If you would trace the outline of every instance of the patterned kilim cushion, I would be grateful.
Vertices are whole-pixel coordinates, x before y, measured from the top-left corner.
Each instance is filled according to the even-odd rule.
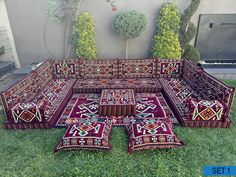
[[[107,78],[117,78],[118,76],[118,67],[117,60],[79,60],[80,70],[80,74],[81,78],[89,79],[96,78],[104,79]]]
[[[99,93],[103,90],[101,89],[117,89],[121,88],[126,89],[132,89],[136,92],[157,92],[161,91],[162,88],[158,80],[157,79],[149,78],[134,78],[130,79],[78,79],[74,87],[73,88],[73,92],[76,93]]]
[[[165,78],[170,77],[174,78],[172,77],[179,77],[182,72],[182,60],[175,60],[163,59],[159,59],[157,62],[157,77],[163,77]]]
[[[64,59],[62,60],[54,60],[54,77],[57,78],[78,78],[79,76],[79,67],[78,60],[76,59]]]
[[[169,84],[172,88],[180,102],[186,106],[187,102],[187,99],[192,98],[199,98],[199,97],[185,82],[181,80],[177,79],[174,79],[174,78],[169,81]]]
[[[157,92],[161,91],[162,88],[158,80],[157,79],[149,78],[134,78],[130,79],[112,79],[111,84],[111,88],[126,88],[133,89],[136,93],[139,92]]]
[[[133,124],[129,125],[126,126],[126,127],[128,131],[129,140],[128,147],[128,152],[130,153],[134,151],[148,149],[172,148],[178,147],[183,145],[182,141],[178,139],[173,130],[173,126],[171,122],[167,121],[159,120],[154,120],[151,120],[143,122],[137,122]]]
[[[159,80],[162,85],[163,89],[167,95],[171,103],[171,104],[177,113],[180,120],[187,120],[189,117],[189,107],[188,100],[191,99],[201,99],[183,80],[175,78],[160,78]]]
[[[155,77],[156,75],[156,60],[154,59],[139,60],[137,59],[132,59],[128,60],[119,60],[119,77],[122,78],[138,78],[147,77],[147,78],[151,77]]]
[[[73,92],[76,93],[99,93],[103,90],[102,89],[110,88],[111,86],[110,82],[113,81],[110,79],[78,79],[74,87],[73,88]]]
[[[75,81],[75,79],[57,79],[52,81],[48,84],[48,85],[39,95],[35,97],[33,101],[37,104],[38,104],[43,101],[44,103],[44,109],[45,119],[48,120],[54,115],[57,110],[57,109],[61,104],[61,103],[65,98],[68,93],[72,88],[71,88],[73,84]]]
[[[30,103],[19,103],[15,106],[13,107],[11,111],[13,119],[14,119],[14,123],[23,123],[21,122],[33,123],[45,121],[44,112],[44,103],[42,102],[41,101],[38,105],[32,102]]]
[[[60,141],[60,143],[56,146],[55,151],[56,152],[60,150],[66,150],[85,149],[98,150],[100,149],[107,150],[111,148],[110,141],[110,133],[112,129],[112,124],[109,120],[104,122],[86,122],[75,124],[71,124],[67,129],[63,137]]]
[[[119,116],[123,115],[124,116],[128,116],[135,115],[136,108],[136,104],[134,95],[134,91],[131,89],[103,89],[102,92],[99,105],[99,115],[106,116]]]
[[[31,102],[34,97],[45,88],[46,85],[51,81],[53,77],[52,72],[52,65],[51,67],[52,62],[51,60],[47,60],[42,64],[35,70],[33,71],[17,83],[0,94],[1,98],[2,96],[3,103],[6,109],[6,111],[10,111],[12,107],[19,103],[26,102]]]
[[[173,123],[178,123],[173,113],[166,102],[166,100],[160,92],[155,94],[153,93],[140,93],[135,95],[136,99],[136,115],[131,117],[117,116],[119,117],[111,116],[107,118],[111,119],[114,125],[123,125],[128,124],[131,122],[135,122],[136,118],[145,119],[150,117],[165,118],[170,118]],[[55,126],[65,126],[69,124],[74,123],[83,122],[83,120],[87,120],[92,119],[96,120],[99,117],[98,112],[100,94],[74,94],[61,115],[61,116]]]
[[[207,100],[195,100],[191,99],[189,100],[190,112],[190,120],[197,120],[195,121],[202,120],[206,120],[204,121],[213,120],[222,120],[223,116],[225,112],[225,107],[223,104],[216,100],[209,101]]]
[[[104,89],[102,92],[101,98],[100,101],[100,105],[134,105],[135,103],[134,93],[132,89]]]

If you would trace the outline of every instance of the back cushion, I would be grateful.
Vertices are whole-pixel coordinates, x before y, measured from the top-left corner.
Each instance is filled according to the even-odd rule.
[[[118,66],[117,61],[116,59],[112,60],[100,60],[94,59],[96,60],[79,60],[80,76],[82,78],[87,78],[91,79],[96,78],[117,78],[118,76]]]
[[[184,72],[183,77],[184,81],[193,89],[196,90],[197,82],[198,72],[197,72],[199,68],[198,66],[192,63],[187,60],[184,60],[183,63],[183,74]]]
[[[191,62],[187,60],[184,60],[184,65],[183,69],[184,75],[183,73],[183,78],[188,85],[197,92],[201,98],[208,100],[214,100],[214,99],[222,101],[224,104],[228,105],[233,94],[233,88],[230,87],[208,74],[203,70],[202,69]]]
[[[154,78],[156,75],[156,59],[121,59],[123,60],[119,60],[119,77],[122,78]]]
[[[79,60],[77,59],[55,59],[53,63],[53,72],[54,78],[60,79],[63,78],[79,78]]]
[[[201,76],[197,78],[198,81],[196,87],[196,92],[204,99],[213,100],[213,99],[222,101],[224,103],[227,105],[229,104],[231,96],[233,95],[233,89],[226,85],[220,81],[204,72]]]
[[[157,77],[160,78],[179,78],[181,76],[182,72],[182,60],[178,60],[162,59],[157,59]]]
[[[53,79],[53,60],[51,59],[49,59],[46,61],[35,70],[34,72],[36,72],[37,76],[35,79],[36,79],[36,83],[38,83],[37,86],[38,92],[43,90],[44,88],[47,84],[49,82]]]
[[[52,77],[52,71],[51,60],[47,60],[35,70],[33,71],[17,83],[11,87],[2,92],[2,98],[3,102],[6,107],[7,108],[11,108],[15,105],[20,102],[26,102],[30,101],[44,88],[47,83],[51,81]]]

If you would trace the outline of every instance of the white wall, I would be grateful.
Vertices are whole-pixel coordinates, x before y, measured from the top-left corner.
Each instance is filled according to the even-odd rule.
[[[8,15],[6,9],[4,0],[0,0],[0,27],[2,27],[2,29],[6,29],[7,33],[7,35],[5,35],[9,38],[9,42],[11,47],[11,52],[13,56],[6,58],[5,59],[3,55],[1,58],[1,60],[14,60],[15,62],[16,67],[20,68],[20,64],[16,50],[15,45],[14,39],[12,33],[11,27],[9,22]],[[0,46],[1,48],[1,43]]]
[[[113,58],[125,58],[125,41],[114,35],[111,29],[112,22],[117,13],[124,10],[137,10],[145,14],[148,20],[148,24],[145,30],[141,35],[141,36],[129,42],[129,58],[141,58],[149,56],[153,36],[155,32],[156,26],[155,20],[160,9],[163,3],[167,2],[171,2],[174,0],[115,0],[118,7],[117,12],[112,12],[110,5],[104,0],[83,0],[81,6],[81,11],[85,11],[89,12],[94,16],[96,28],[97,49],[98,57],[106,59]],[[34,1],[30,0],[5,0],[6,6],[12,29],[19,58],[23,65],[34,62],[38,62],[51,56],[46,49],[43,38],[43,32],[47,15],[47,9],[46,4],[47,0],[38,0]],[[192,20],[197,27],[199,14],[231,13],[236,13],[236,0],[202,0],[197,12],[192,18]],[[50,49],[56,58],[64,58],[64,46],[63,42],[64,26],[65,25],[50,21],[47,28],[46,37],[49,49]],[[192,0],[176,0],[182,13]],[[71,57],[75,57],[75,55],[71,53]],[[195,43],[193,39],[192,44]],[[0,0],[1,3],[4,0]]]
[[[97,48],[97,58],[102,58],[106,59],[113,58],[125,58],[125,41],[114,35],[111,30],[113,18],[121,11],[126,10],[137,10],[145,14],[148,20],[148,24],[145,30],[141,35],[141,36],[129,42],[129,58],[139,58],[148,57],[151,46],[152,40],[156,27],[155,20],[161,7],[164,2],[171,2],[174,0],[115,0],[118,7],[117,11],[113,13],[109,4],[104,0],[83,0],[81,4],[81,12],[89,11],[94,16],[96,28]],[[38,0],[34,1],[30,0],[5,0],[9,17],[11,23],[17,50],[20,60],[23,65],[34,62],[38,62],[46,58],[51,57],[46,48],[43,38],[43,31],[45,26],[45,22],[47,18],[47,8],[46,4],[47,0]],[[64,47],[63,43],[64,25],[51,21],[50,20],[46,33],[46,38],[49,48],[55,57],[60,58],[64,58]],[[182,12],[189,4],[190,0],[177,0],[177,1]],[[72,53],[70,57],[76,57]]]
[[[155,34],[156,26],[155,20],[163,3],[168,2],[173,2],[173,0],[115,0],[115,4],[117,5],[118,9],[116,12],[112,12],[110,7],[106,0],[96,0],[96,3],[94,3],[94,0],[83,0],[81,7],[82,11],[87,11],[93,14],[95,20],[97,41],[98,58],[107,58],[105,59],[114,58],[125,58],[125,41],[113,34],[111,28],[113,19],[120,11],[129,10],[136,10],[146,15],[148,23],[144,32],[138,37],[129,41],[129,58],[144,58],[149,56],[152,42],[153,35]],[[180,8],[181,12],[190,4],[190,0],[176,0]]]

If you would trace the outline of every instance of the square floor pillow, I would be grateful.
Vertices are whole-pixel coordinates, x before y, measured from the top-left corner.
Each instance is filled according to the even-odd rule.
[[[45,103],[44,101],[40,101],[39,103],[32,102],[24,103],[19,103],[14,106],[11,110],[11,114],[10,115],[12,116],[12,120],[14,120],[14,123],[36,123],[45,121],[45,113],[44,115],[45,109]]]
[[[128,152],[131,153],[134,151],[140,150],[151,149],[174,148],[182,146],[184,143],[175,135],[171,121],[159,120],[151,120],[147,121],[143,121],[134,123],[126,126],[128,133],[129,138],[128,147]]]
[[[190,99],[188,100],[189,104],[189,111],[190,109],[189,119],[195,121],[204,121],[219,120],[223,120],[225,112],[226,112],[226,107],[224,104],[217,100],[210,100],[212,101],[206,100],[202,100]]]
[[[110,141],[110,135],[112,128],[112,122],[110,121],[100,121],[96,122],[84,122],[80,123],[72,124],[68,126],[66,131],[60,142],[55,148],[55,152],[62,150],[75,150],[79,149],[98,150],[108,150],[111,148]]]

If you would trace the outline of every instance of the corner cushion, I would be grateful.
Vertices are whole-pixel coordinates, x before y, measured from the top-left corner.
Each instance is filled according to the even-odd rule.
[[[33,102],[23,103],[19,103],[14,106],[11,110],[11,111],[10,115],[12,116],[12,120],[14,120],[14,123],[24,123],[22,122],[29,123],[29,122],[34,123],[41,122],[45,121],[44,110],[44,102],[42,101],[38,103],[39,104]]]
[[[223,120],[225,112],[226,112],[226,107],[224,104],[217,100],[210,100],[212,101],[207,100],[203,100],[189,99],[189,109],[190,113],[189,115],[189,119],[195,121],[203,120],[204,121],[219,120]]]

